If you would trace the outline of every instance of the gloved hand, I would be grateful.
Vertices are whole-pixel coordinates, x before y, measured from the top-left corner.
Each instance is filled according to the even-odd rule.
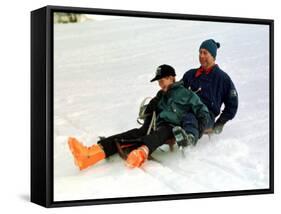
[[[213,129],[213,133],[218,134],[220,134],[221,133],[226,122],[227,121],[222,120],[224,119],[219,118],[215,123]]]
[[[145,110],[145,114],[152,114],[154,110],[155,111],[156,111],[158,103],[161,97],[162,93],[160,90],[155,97],[151,99],[147,106]]]
[[[158,101],[157,97],[153,97],[155,98],[151,99],[147,106],[145,110],[145,114],[152,114],[153,112],[154,111],[155,111],[157,107]]]
[[[224,125],[225,124],[215,124],[213,129],[213,133],[216,134],[220,134],[222,132]]]

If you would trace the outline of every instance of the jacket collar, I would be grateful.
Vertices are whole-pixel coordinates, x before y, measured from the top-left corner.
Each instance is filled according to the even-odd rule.
[[[195,76],[196,78],[203,74],[204,73],[207,75],[213,71],[216,66],[218,66],[216,63],[215,65],[207,69],[205,69],[201,66],[202,67],[198,68],[195,74]]]
[[[166,92],[161,91],[163,92],[162,93],[166,94],[167,93],[181,86],[182,84],[183,86],[183,82],[181,81],[177,81],[179,82],[176,82],[170,85],[170,86]]]

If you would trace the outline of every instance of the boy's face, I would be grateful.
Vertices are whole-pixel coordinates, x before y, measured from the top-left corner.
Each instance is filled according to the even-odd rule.
[[[163,78],[158,80],[158,83],[162,91],[166,92],[169,88],[174,82],[174,77],[172,76],[167,76],[169,77],[165,77]]]

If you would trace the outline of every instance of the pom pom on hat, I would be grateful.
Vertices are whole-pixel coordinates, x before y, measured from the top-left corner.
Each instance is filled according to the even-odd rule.
[[[220,43],[218,42],[216,42],[217,48],[220,48]]]

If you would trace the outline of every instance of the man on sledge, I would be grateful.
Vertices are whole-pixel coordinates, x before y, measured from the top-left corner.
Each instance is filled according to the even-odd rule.
[[[220,69],[216,62],[217,49],[220,48],[220,43],[219,43],[212,39],[209,39],[202,42],[199,49],[199,59],[201,66],[198,68],[188,70],[184,75],[182,79],[184,85],[187,89],[191,90],[197,94],[200,98],[203,103],[207,106],[210,113],[211,119],[210,123],[207,126],[212,128],[205,130],[203,129],[199,130],[198,137],[202,136],[203,133],[211,133],[220,134],[222,131],[224,126],[227,122],[235,117],[238,107],[238,94],[233,82],[227,73]],[[189,120],[194,120],[194,115],[187,114],[183,116],[182,123],[189,126]],[[224,108],[221,113],[221,107],[224,103]]]

